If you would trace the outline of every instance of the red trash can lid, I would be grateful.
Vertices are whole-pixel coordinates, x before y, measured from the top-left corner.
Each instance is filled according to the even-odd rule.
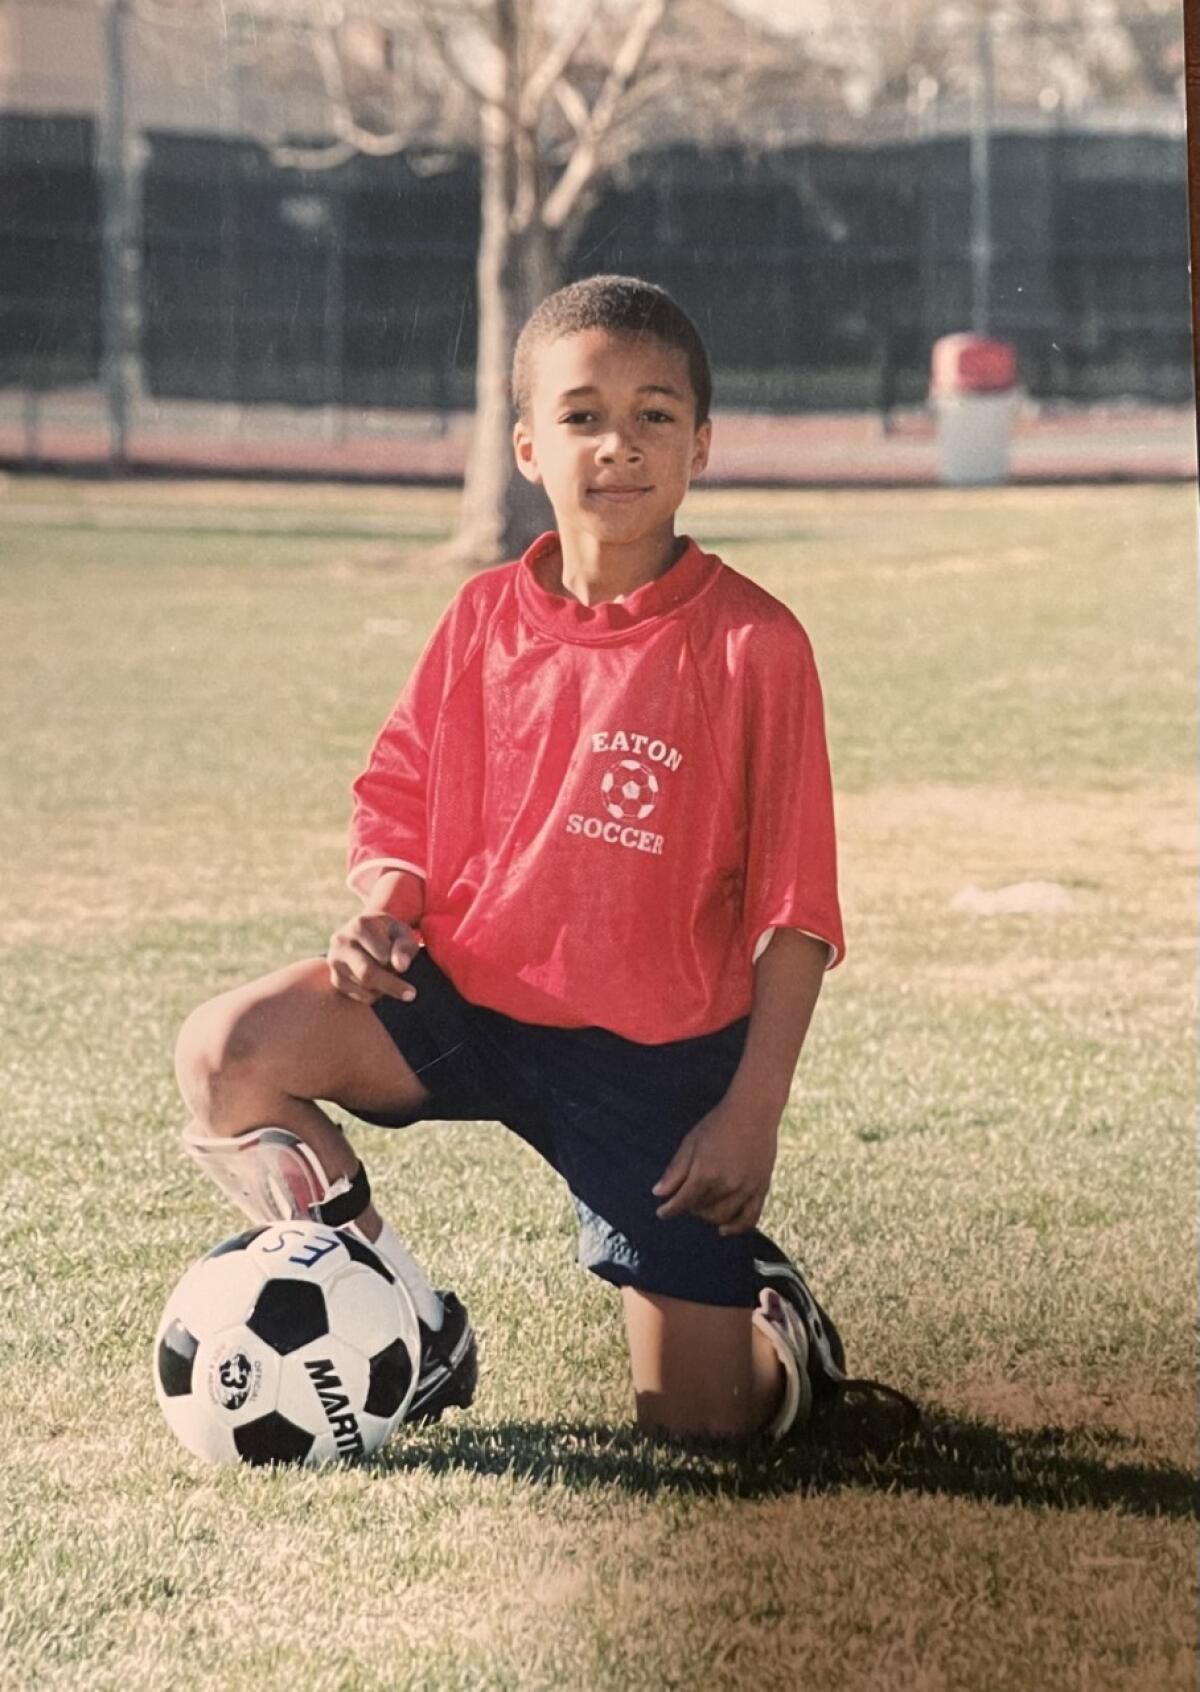
[[[1011,344],[993,338],[970,333],[956,333],[941,338],[933,344],[931,364],[931,386],[934,393],[944,394],[1005,391],[1015,386],[1017,377],[1016,351]]]

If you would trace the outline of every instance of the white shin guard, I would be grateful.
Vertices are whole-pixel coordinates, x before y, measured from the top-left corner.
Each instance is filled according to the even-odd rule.
[[[353,1191],[360,1181],[342,1177],[331,1185],[313,1151],[291,1131],[270,1126],[232,1137],[200,1137],[190,1124],[181,1138],[185,1150],[234,1204],[253,1222],[262,1223],[303,1219],[344,1226],[360,1214],[371,1197],[360,1167],[362,1195]],[[341,1206],[337,1200],[350,1200]]]

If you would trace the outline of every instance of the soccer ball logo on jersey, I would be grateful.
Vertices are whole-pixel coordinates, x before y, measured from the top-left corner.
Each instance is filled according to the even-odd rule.
[[[635,759],[623,759],[608,768],[601,779],[600,788],[605,808],[610,816],[618,820],[643,820],[653,812],[660,791],[657,779],[651,770]]]
[[[634,754],[607,760],[598,778],[598,795],[603,816],[571,812],[565,825],[567,833],[653,855],[662,855],[665,837],[643,825],[655,810],[664,794],[661,772],[674,772],[682,762],[682,754],[663,740],[639,733],[618,730],[594,732],[589,738],[592,754]]]

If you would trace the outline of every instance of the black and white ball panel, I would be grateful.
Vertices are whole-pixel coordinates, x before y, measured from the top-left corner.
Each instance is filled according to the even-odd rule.
[[[170,1298],[155,1340],[155,1390],[168,1422],[189,1450],[212,1462],[317,1462],[364,1455],[381,1445],[408,1406],[419,1365],[421,1336],[410,1298],[378,1256],[352,1235],[311,1223],[288,1223],[250,1230],[217,1246],[187,1272]]]

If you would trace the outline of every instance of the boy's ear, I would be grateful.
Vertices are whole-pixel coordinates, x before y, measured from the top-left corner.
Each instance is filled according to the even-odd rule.
[[[712,419],[706,419],[695,432],[690,473],[692,477],[700,475],[707,466],[712,442]]]
[[[518,420],[513,429],[513,445],[516,464],[519,471],[525,478],[536,485],[540,485],[543,479],[537,463],[533,440],[524,423]]]

